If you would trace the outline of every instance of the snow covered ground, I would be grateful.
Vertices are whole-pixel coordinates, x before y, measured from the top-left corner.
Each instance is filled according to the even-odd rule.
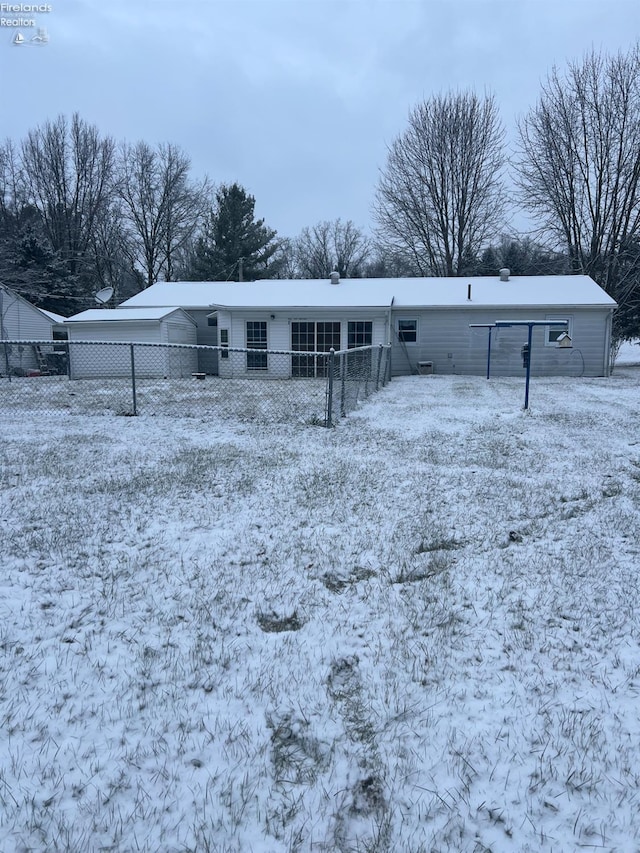
[[[529,412],[522,411],[525,380],[430,376],[397,379],[335,429],[288,425],[263,426],[213,419],[59,414],[55,418],[3,404],[0,468],[0,845],[1,851],[500,851],[636,850],[640,849],[640,347],[626,346],[611,379],[532,379]]]

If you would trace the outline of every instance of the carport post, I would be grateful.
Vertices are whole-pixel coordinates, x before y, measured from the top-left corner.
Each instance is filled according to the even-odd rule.
[[[132,388],[133,410],[133,415],[136,416],[137,412],[136,388],[135,369],[134,344],[132,343],[130,346],[131,370]]]

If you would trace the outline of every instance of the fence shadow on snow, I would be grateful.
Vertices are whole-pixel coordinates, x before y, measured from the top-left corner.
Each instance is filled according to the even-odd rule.
[[[24,410],[56,413],[130,415],[164,415],[184,417],[209,417],[269,423],[302,423],[332,426],[391,379],[390,346],[365,347],[337,352],[302,352],[122,342],[0,341],[0,374],[5,380],[0,385],[0,404],[5,411]]]

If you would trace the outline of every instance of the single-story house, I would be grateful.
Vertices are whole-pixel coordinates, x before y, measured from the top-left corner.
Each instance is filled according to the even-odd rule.
[[[117,314],[177,304],[195,321],[198,344],[257,350],[329,351],[371,344],[392,344],[392,375],[423,373],[482,375],[486,370],[488,329],[470,327],[508,321],[549,321],[549,326],[533,327],[531,371],[534,375],[609,376],[612,314],[617,304],[590,277],[581,275],[515,277],[502,270],[501,275],[469,278],[339,279],[336,273],[328,280],[266,280],[251,282],[159,282],[128,299],[113,311]],[[527,328],[518,326],[492,329],[491,371],[493,375],[521,375],[523,371],[522,347],[527,341]],[[238,371],[233,352],[200,355],[198,370],[212,374]],[[278,372],[272,372],[269,360],[259,355],[242,355],[245,375],[282,375],[282,360],[272,360]],[[291,359],[288,375],[310,375],[307,362]],[[557,346],[557,338],[565,330],[572,345]]]
[[[69,349],[69,375],[71,379],[129,376],[131,371],[131,350],[127,347],[110,346],[109,342],[133,342],[139,344],[134,351],[136,375],[140,377],[158,377],[163,378],[188,376],[197,371],[198,358],[196,349],[157,347],[152,344],[180,344],[193,345],[197,344],[196,323],[183,309],[177,307],[133,308],[126,311],[111,309],[91,309],[68,318],[66,324],[70,344],[77,343]],[[77,342],[93,342],[81,345]]]
[[[9,287],[0,284],[0,339],[8,341],[49,341],[60,340],[66,338],[65,318],[61,316],[37,307]],[[8,371],[20,375],[32,373],[42,373],[57,372],[57,361],[54,346],[15,343],[5,346],[0,354],[0,375]]]

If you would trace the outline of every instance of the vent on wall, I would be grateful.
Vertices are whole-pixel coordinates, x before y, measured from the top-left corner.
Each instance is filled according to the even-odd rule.
[[[433,361],[419,361],[417,365],[419,375],[430,375],[434,373],[433,366]]]

